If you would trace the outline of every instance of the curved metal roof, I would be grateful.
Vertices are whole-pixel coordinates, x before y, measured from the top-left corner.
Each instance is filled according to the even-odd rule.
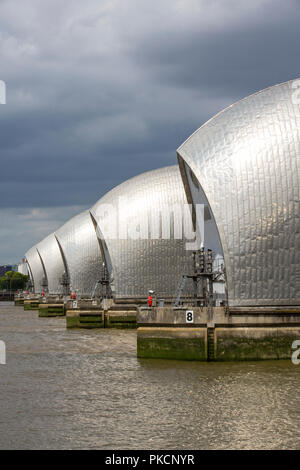
[[[42,288],[41,284],[43,279],[46,275],[41,259],[36,246],[35,246],[26,252],[25,256],[29,269],[29,274],[34,287],[34,293],[42,293]]]
[[[187,174],[191,169],[207,198],[217,225],[224,254],[227,278],[229,305],[285,305],[300,304],[300,258],[300,211],[299,202],[300,180],[300,105],[296,102],[294,81],[267,88],[234,104],[214,117],[201,127],[178,148],[179,161],[188,196],[195,204],[196,198],[192,194],[191,185],[187,180]]]
[[[171,235],[169,240],[162,231],[166,210],[173,207],[182,209],[182,218],[186,209],[190,218],[189,208],[184,206],[187,202],[178,166],[171,166],[141,174],[124,182],[109,192],[103,197],[91,208],[91,212],[97,223],[98,234],[106,246],[106,250],[112,270],[114,294],[116,298],[133,298],[146,297],[150,288],[162,297],[174,297],[182,275],[190,272],[192,267],[192,252],[186,250],[186,241],[182,237],[177,239],[177,230],[180,223],[176,225],[176,219],[171,220]],[[191,286],[187,287],[191,293]]]
[[[56,231],[55,234],[61,248],[67,266],[70,282],[70,286],[71,290],[77,291],[82,295],[91,295],[97,281],[102,277],[103,271],[103,259],[92,219],[88,210],[71,219]]]
[[[60,281],[65,271],[66,273],[66,267],[56,238],[55,237],[54,233],[52,233],[36,245],[37,250],[40,255],[45,268],[46,275],[48,282],[48,290],[50,294],[62,293],[63,290]]]

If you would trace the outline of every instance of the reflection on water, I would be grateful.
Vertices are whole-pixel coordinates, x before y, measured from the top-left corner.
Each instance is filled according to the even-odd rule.
[[[299,433],[300,423],[299,391],[300,385],[300,366],[292,365],[289,361],[246,363],[198,363],[155,360],[137,360],[136,355],[136,332],[120,330],[66,330],[64,318],[38,318],[37,311],[26,311],[9,303],[0,303],[0,338],[6,342],[7,352],[7,365],[0,365],[0,448],[18,449],[77,449],[267,449],[300,449]]]

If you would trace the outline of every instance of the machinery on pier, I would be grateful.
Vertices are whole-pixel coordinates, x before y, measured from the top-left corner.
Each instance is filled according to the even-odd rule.
[[[225,283],[225,269],[223,264],[217,269],[213,270],[213,250],[201,248],[202,249],[193,252],[193,272],[189,274],[183,274],[178,287],[174,304],[174,307],[178,307],[180,304],[185,285],[188,279],[191,279],[193,283],[193,305],[196,306],[214,307],[214,293],[213,291],[214,283],[218,282]]]
[[[60,285],[62,285],[63,291],[64,298],[70,294],[70,280],[69,276],[67,272],[64,272],[59,281],[60,281]]]
[[[102,286],[100,288],[100,298],[103,299],[111,298],[111,292],[109,274],[106,266],[104,262],[103,265],[103,273],[101,279],[97,280],[92,293],[91,299],[95,299],[96,293],[98,286]]]
[[[45,275],[42,279],[41,283],[42,291],[46,293],[47,291],[48,293],[48,280],[46,276]]]

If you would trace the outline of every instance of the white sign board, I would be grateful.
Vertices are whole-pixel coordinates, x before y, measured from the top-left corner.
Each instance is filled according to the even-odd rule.
[[[76,300],[74,301],[73,302],[73,307],[74,309],[79,307],[78,306],[77,300]]]
[[[187,310],[186,313],[186,323],[194,323],[194,314],[193,310]]]

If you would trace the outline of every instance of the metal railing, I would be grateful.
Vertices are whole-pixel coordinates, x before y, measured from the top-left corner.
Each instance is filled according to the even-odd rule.
[[[17,291],[9,290],[0,290],[0,301],[13,301],[14,299],[14,297]]]

